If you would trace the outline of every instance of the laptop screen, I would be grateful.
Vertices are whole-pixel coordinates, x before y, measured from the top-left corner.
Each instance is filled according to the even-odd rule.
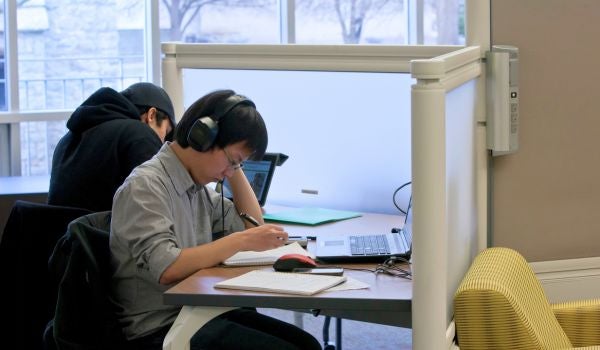
[[[256,196],[260,206],[264,206],[265,205],[269,189],[275,168],[277,165],[277,154],[270,153],[266,153],[261,161],[254,161],[248,160],[243,163],[243,170]],[[224,180],[224,196],[231,199],[232,195],[228,181]]]

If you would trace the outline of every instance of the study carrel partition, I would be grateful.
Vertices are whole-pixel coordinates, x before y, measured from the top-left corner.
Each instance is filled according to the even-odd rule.
[[[413,255],[413,349],[447,349],[453,347],[454,332],[453,325],[453,295],[475,255],[487,246],[487,153],[485,145],[484,106],[481,102],[482,67],[480,47],[465,48],[427,60],[416,60],[412,62],[411,72],[418,82],[412,87],[412,165],[414,222]]]
[[[236,45],[163,43],[162,83],[174,102],[176,114],[179,118],[184,111],[183,69],[217,69],[319,71],[412,73],[417,82],[412,88],[412,172],[414,207],[414,224],[413,267],[414,275],[412,316],[413,322],[413,349],[449,348],[451,344],[452,295],[477,250],[486,245],[486,180],[487,176],[484,126],[476,119],[480,117],[478,99],[481,70],[479,47],[435,46],[369,46],[347,45]],[[400,114],[397,118],[409,118]]]

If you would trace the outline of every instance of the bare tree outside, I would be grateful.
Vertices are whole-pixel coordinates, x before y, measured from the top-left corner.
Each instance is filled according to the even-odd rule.
[[[464,37],[464,29],[459,24],[460,20],[459,16],[461,7],[460,0],[426,0],[435,11],[438,37],[437,37],[436,44],[462,44],[459,42],[460,34],[459,32],[462,28],[462,37]],[[462,14],[463,18],[463,24],[464,22],[464,14]],[[450,14],[456,14],[454,15],[448,15]]]
[[[297,5],[299,10],[309,11],[313,15],[325,18],[334,16],[341,28],[343,40],[344,44],[356,44],[360,43],[362,37],[364,25],[375,16],[384,13],[403,12],[405,1],[403,0],[303,0],[298,0]]]
[[[223,10],[227,10],[227,8],[236,7],[260,8],[273,4],[273,0],[160,0],[167,11],[171,25],[168,40],[175,41],[182,41],[186,32],[191,24],[200,22],[202,19],[202,9],[208,6],[218,6],[223,7]]]

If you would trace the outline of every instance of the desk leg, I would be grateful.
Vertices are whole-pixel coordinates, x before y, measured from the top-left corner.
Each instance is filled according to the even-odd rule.
[[[209,321],[218,316],[236,308],[224,307],[210,307],[188,306],[183,306],[180,312],[165,338],[163,344],[163,350],[190,350],[190,339],[199,329]]]
[[[342,319],[338,317],[336,317],[336,350],[342,350]]]

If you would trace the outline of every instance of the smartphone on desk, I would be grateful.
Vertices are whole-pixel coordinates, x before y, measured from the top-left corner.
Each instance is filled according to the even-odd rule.
[[[299,273],[319,275],[321,275],[342,276],[343,274],[344,269],[340,267],[318,267],[314,268],[295,268],[291,271],[294,273]]]
[[[306,248],[308,243],[308,238],[304,236],[289,236],[287,241],[286,244],[291,244],[295,242],[298,242],[301,247]]]

